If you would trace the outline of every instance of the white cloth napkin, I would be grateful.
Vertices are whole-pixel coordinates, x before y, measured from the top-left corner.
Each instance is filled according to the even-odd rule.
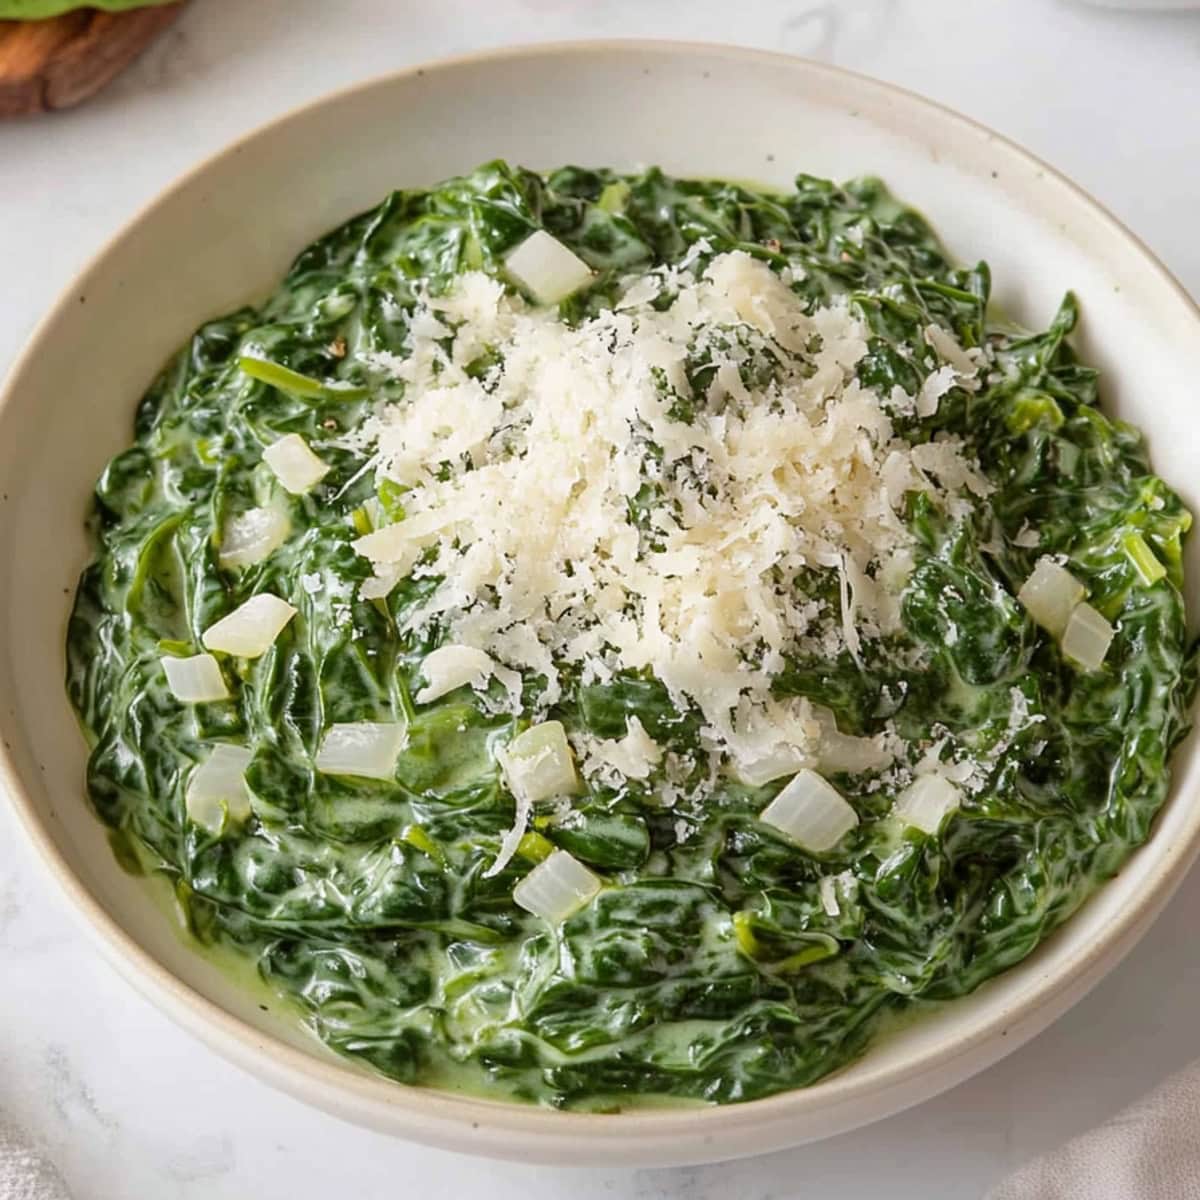
[[[0,1112],[0,1200],[72,1200],[60,1173],[33,1149],[29,1141],[19,1129]]]
[[[1164,1084],[1099,1127],[1073,1139],[1060,1148],[1030,1162],[989,1193],[988,1200],[1200,1200],[1200,1062],[1169,1078]]]

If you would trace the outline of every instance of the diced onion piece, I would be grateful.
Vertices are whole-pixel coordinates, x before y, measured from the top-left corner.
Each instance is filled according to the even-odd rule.
[[[776,779],[794,774],[811,761],[811,757],[795,747],[781,746],[774,751],[760,758],[747,762],[739,763],[736,769],[737,777],[744,783],[753,787],[760,787]]]
[[[842,772],[855,774],[884,767],[891,763],[893,757],[875,738],[855,736],[843,733],[838,729],[835,714],[825,706],[813,705],[813,714],[820,729],[820,742],[816,753],[817,763],[822,771],[832,773]]]
[[[845,734],[835,730],[823,739],[818,754],[818,763],[822,770],[832,773],[842,772],[856,774],[886,766],[891,762],[893,757],[876,739]]]
[[[215,834],[220,833],[227,821],[243,822],[250,813],[250,796],[243,777],[252,757],[252,751],[244,747],[221,743],[214,746],[206,760],[197,766],[191,774],[185,794],[185,806],[188,817],[196,824]]]
[[[858,823],[858,816],[849,803],[819,774],[807,768],[798,772],[762,812],[759,819],[778,830],[801,847],[815,853],[822,853],[831,849]]]
[[[415,694],[415,702],[422,704],[428,703],[454,690],[467,685],[476,688],[481,687],[494,670],[495,664],[491,657],[483,651],[466,645],[450,644],[436,649],[422,661],[421,671],[427,686]]]
[[[947,814],[961,806],[961,793],[955,785],[942,776],[930,774],[919,777],[899,796],[891,813],[907,826],[916,828],[931,836],[938,832]]]
[[[1034,621],[1056,637],[1062,636],[1073,608],[1085,597],[1085,588],[1071,573],[1048,557],[1043,555],[1038,561],[1033,572],[1018,591],[1017,598],[1030,614]]]
[[[1095,670],[1102,664],[1115,633],[1114,627],[1090,604],[1083,602],[1075,607],[1071,614],[1061,641],[1061,647],[1064,655],[1086,670]]]
[[[386,780],[393,779],[397,760],[406,740],[407,728],[405,723],[352,722],[332,725],[326,733],[315,759],[316,770],[324,774],[353,776]]]
[[[506,783],[514,795],[532,804],[561,795],[573,793],[579,788],[571,749],[562,724],[554,720],[533,726],[512,740],[498,755]]]
[[[181,658],[165,656],[160,659],[171,691],[177,700],[186,703],[198,703],[219,701],[229,698],[229,693],[217,661],[210,653]]]
[[[588,265],[568,248],[544,230],[538,230],[507,255],[505,262],[508,273],[540,303],[549,305],[558,303],[590,282],[592,273]]]
[[[264,449],[262,457],[287,491],[293,494],[304,494],[327,474],[331,468],[313,452],[304,438],[297,434],[288,434]]]
[[[251,509],[229,520],[223,530],[218,560],[221,567],[245,567],[252,566],[264,560],[285,542],[290,533],[290,520],[286,514],[275,509],[259,507]]]
[[[552,924],[559,924],[588,903],[601,890],[601,880],[568,852],[557,849],[530,871],[514,888],[513,899],[521,907]]]
[[[209,649],[245,658],[256,658],[265,653],[297,611],[292,605],[270,593],[262,593],[252,597],[232,612],[209,627],[202,635],[203,644]]]

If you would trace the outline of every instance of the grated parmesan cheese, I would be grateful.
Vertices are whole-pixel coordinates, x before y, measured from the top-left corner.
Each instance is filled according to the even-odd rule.
[[[371,418],[360,433],[377,458],[379,479],[404,484],[406,517],[355,542],[376,570],[363,595],[380,596],[413,571],[439,581],[426,600],[406,614],[407,631],[441,630],[455,644],[475,648],[505,668],[542,679],[542,712],[562,695],[559,671],[569,664],[586,683],[607,681],[618,671],[655,673],[679,706],[698,709],[713,757],[760,779],[819,760],[818,737],[795,729],[802,716],[774,699],[770,690],[789,653],[805,648],[860,659],[866,644],[899,628],[898,592],[911,566],[910,537],[897,511],[907,490],[923,490],[957,514],[989,486],[954,438],[910,446],[892,428],[897,396],[882,398],[855,378],[870,332],[843,300],[809,312],[782,277],[742,251],[714,257],[703,275],[687,264],[628,279],[618,306],[570,327],[549,309],[530,306],[481,273],[466,274],[448,295],[426,298],[411,319],[405,355],[367,353],[366,366],[402,381],[405,399]],[[631,722],[625,738],[581,747],[584,770],[644,779],[662,757],[645,730]],[[923,412],[954,385],[974,387],[980,351],[963,351],[944,330],[927,329],[926,337],[948,365],[932,373],[914,403]],[[794,583],[802,572],[831,573],[841,602],[833,612]],[[498,363],[482,376],[466,369],[487,348]],[[517,712],[521,689],[513,686],[507,704]],[[653,304],[663,293],[675,297],[661,312]]]
[[[648,734],[637,716],[626,718],[626,735],[619,739],[606,739],[578,736],[585,755],[582,767],[588,776],[617,786],[622,779],[646,779],[663,760],[663,750]]]
[[[956,380],[973,391],[979,386],[976,376],[982,364],[982,353],[977,350],[967,351],[962,348],[952,333],[945,329],[935,325],[929,325],[923,331],[926,342],[955,373]]]

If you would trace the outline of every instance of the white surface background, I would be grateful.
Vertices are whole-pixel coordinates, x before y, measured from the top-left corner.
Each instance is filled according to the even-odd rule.
[[[822,58],[899,83],[963,110],[1026,145],[1086,186],[1149,243],[1194,293],[1200,293],[1200,244],[1194,216],[1200,196],[1200,14],[1121,14],[1054,0],[528,0],[195,0],[180,22],[125,76],[84,110],[0,126],[0,370],[5,369],[41,312],[110,233],[181,170],[263,120],[334,87],[422,59],[509,42],[604,36],[656,36],[735,41]],[[91,949],[0,802],[0,1102],[57,1162],[79,1200],[208,1198],[274,1200],[416,1192],[431,1196],[671,1200],[889,1197],[956,1200],[979,1196],[1011,1167],[1106,1117],[1200,1052],[1200,944],[1192,914],[1200,907],[1200,875],[1195,872],[1146,939],[1114,974],[1051,1030],[989,1071],[928,1104],[858,1133],[765,1158],[685,1171],[563,1170],[492,1164],[411,1146],[341,1124],[271,1091],[213,1056],[148,1006]]]

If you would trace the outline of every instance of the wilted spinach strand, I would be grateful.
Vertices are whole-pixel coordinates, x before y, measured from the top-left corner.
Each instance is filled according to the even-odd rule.
[[[925,222],[871,179],[840,186],[802,175],[787,195],[729,184],[566,168],[543,177],[495,162],[430,191],[400,191],[306,249],[268,302],[205,324],[164,370],[137,409],[134,444],[111,461],[96,489],[96,558],[81,579],[69,633],[69,689],[92,743],[86,787],[121,856],[172,880],[196,938],[241,949],[329,1045],[402,1082],[447,1085],[564,1106],[616,1107],[648,1094],[730,1103],[810,1083],[861,1053],[887,1012],[962,994],[1023,958],[1143,842],[1166,795],[1168,755],[1186,729],[1197,669],[1185,632],[1179,543],[1190,521],[1177,496],[1152,474],[1140,434],[1101,413],[1096,372],[1078,363],[1066,339],[1077,317],[1069,296],[1047,331],[1028,335],[988,321],[988,269],[953,267]],[[943,728],[993,757],[988,781],[934,838],[912,831],[883,859],[872,834],[895,796],[858,775],[836,779],[863,819],[830,861],[815,861],[755,819],[782,781],[760,790],[724,784],[684,836],[673,813],[635,791],[592,790],[568,826],[539,821],[540,835],[591,865],[612,885],[557,933],[513,904],[512,886],[532,864],[520,855],[494,879],[483,875],[514,815],[488,747],[515,726],[485,713],[468,690],[414,709],[417,663],[434,644],[398,636],[396,619],[431,583],[410,579],[378,605],[357,597],[370,566],[353,551],[354,514],[374,490],[362,456],[339,440],[401,385],[366,378],[360,351],[403,352],[407,317],[421,288],[443,289],[466,268],[500,273],[504,253],[543,226],[598,270],[597,285],[561,306],[569,322],[609,305],[624,274],[739,248],[777,267],[801,267],[795,289],[814,306],[845,293],[873,332],[858,378],[881,392],[918,390],[923,327],[937,323],[968,347],[991,343],[998,368],[979,392],[952,389],[931,419],[899,418],[899,433],[916,442],[944,431],[965,437],[997,490],[972,518],[954,523],[914,493],[908,511],[918,559],[902,603],[906,635],[928,664],[918,673],[877,662],[792,660],[777,688],[831,706],[844,732],[874,732],[888,719],[914,744]],[[242,667],[233,703],[181,706],[166,689],[159,654],[198,651],[201,631],[252,594],[270,589],[301,610],[266,656]],[[268,560],[240,572],[220,568],[215,542],[227,518],[281,494],[260,459],[264,444],[300,432],[333,468],[314,496],[286,498],[293,534]],[[1118,633],[1102,671],[1074,670],[1013,599],[1040,554],[1064,553]],[[624,677],[607,686],[572,686],[550,716],[603,737],[621,737],[629,714],[670,749],[695,748],[698,719],[675,708],[655,679]],[[186,776],[215,738],[249,745],[255,813],[238,832],[215,838],[184,819]],[[407,717],[411,733],[393,784],[316,774],[312,755],[330,723]],[[849,870],[859,887],[832,918],[819,900],[818,879]],[[1167,572],[1148,586],[1126,550],[1134,531]],[[1009,737],[1013,688],[1039,720]],[[247,354],[286,369],[256,367],[238,368]]]

